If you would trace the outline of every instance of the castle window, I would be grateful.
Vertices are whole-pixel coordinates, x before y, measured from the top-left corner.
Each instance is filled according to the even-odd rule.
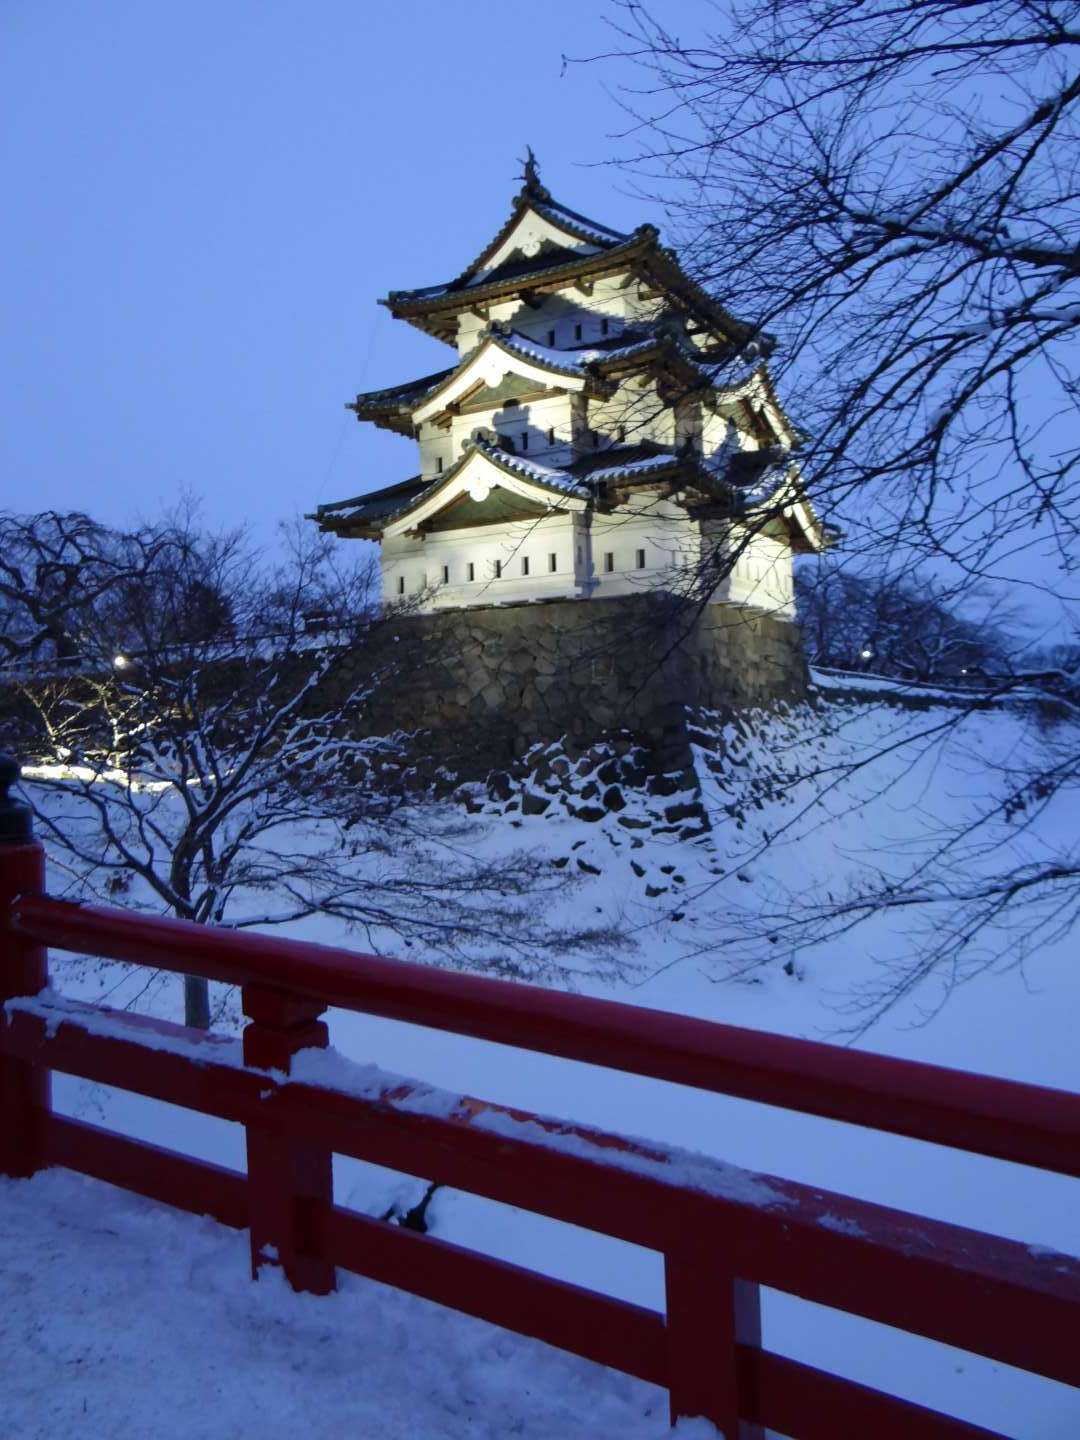
[[[609,321],[606,317],[601,320],[601,333],[606,336],[609,332]]]
[[[548,571],[553,573],[557,571],[557,553],[550,553],[548,557]]]
[[[405,593],[406,584],[404,576],[398,576],[398,595],[404,595]]]
[[[528,449],[529,438],[527,430],[521,433],[521,450],[524,451]]]
[[[548,330],[547,342],[549,347],[554,348],[556,341],[556,333],[554,329]]]
[[[576,323],[574,328],[575,338],[576,339],[581,341],[583,332],[581,323]]]
[[[530,566],[529,557],[522,557],[521,566],[521,572],[524,577],[530,574]]]
[[[603,567],[605,572],[610,573],[614,571],[615,567],[615,558],[613,552],[605,552],[603,559]]]
[[[600,440],[599,432],[595,430],[590,430],[589,434],[590,438],[590,442],[593,448],[597,448],[599,446]]]
[[[497,580],[502,577],[503,564],[501,560],[494,560],[494,576]]]
[[[625,425],[620,425],[618,428],[617,434],[619,442],[624,442],[626,438],[626,429]]]
[[[640,569],[645,568],[646,558],[644,549],[637,549],[635,554],[636,564],[636,568]]]
[[[550,446],[555,443],[555,427],[549,427],[548,432],[548,442]]]
[[[448,584],[450,580],[450,570],[448,565],[444,565],[442,568],[442,578],[444,584]]]
[[[436,460],[436,473],[442,473],[443,469],[443,459],[440,455]]]
[[[467,564],[467,578],[469,582],[475,581],[475,565],[472,561]]]

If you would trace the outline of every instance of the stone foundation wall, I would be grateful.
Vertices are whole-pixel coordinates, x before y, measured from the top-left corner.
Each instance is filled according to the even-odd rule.
[[[695,616],[666,596],[643,594],[639,596],[468,609],[384,621],[376,657],[366,650],[355,662],[367,672],[381,657],[388,663],[386,678],[376,687],[370,709],[373,731],[413,727],[431,731],[444,759],[464,774],[477,774],[506,763],[533,745],[567,735],[572,746],[585,747],[603,733],[629,732],[649,747],[658,769],[678,769],[687,762],[685,706],[724,710],[803,698],[808,681],[797,624],[744,608],[712,604]],[[348,665],[343,678],[360,678]]]
[[[427,733],[416,749],[419,778],[431,779],[441,765],[465,779],[481,778],[510,765],[534,745],[566,739],[567,752],[581,756],[597,740],[619,736],[645,749],[653,774],[685,771],[690,761],[687,709],[698,707],[726,711],[805,697],[808,683],[798,626],[765,613],[715,604],[694,616],[667,597],[651,593],[627,597],[492,607],[384,618],[366,632],[362,647],[341,657],[308,702],[316,711],[359,684],[371,694],[356,722],[372,735],[411,729]],[[8,745],[28,744],[40,723],[18,690],[0,691],[0,725]],[[301,651],[294,661],[303,670],[311,663]],[[227,689],[227,666],[218,680]]]

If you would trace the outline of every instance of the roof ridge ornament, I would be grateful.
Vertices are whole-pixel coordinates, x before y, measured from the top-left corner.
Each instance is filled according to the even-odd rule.
[[[524,185],[518,198],[524,200],[532,200],[549,203],[552,201],[552,196],[545,186],[540,182],[538,162],[531,145],[526,145],[526,157],[522,160],[523,170],[521,177]]]

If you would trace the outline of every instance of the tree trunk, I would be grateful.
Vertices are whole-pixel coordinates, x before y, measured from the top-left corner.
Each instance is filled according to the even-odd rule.
[[[209,988],[208,981],[200,977],[184,976],[185,1025],[207,1031],[210,1025],[209,1002]]]

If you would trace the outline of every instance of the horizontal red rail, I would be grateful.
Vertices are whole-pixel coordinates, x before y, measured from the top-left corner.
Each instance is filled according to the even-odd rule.
[[[247,1176],[159,1146],[134,1140],[90,1124],[51,1114],[45,1124],[43,1158],[49,1164],[73,1170],[198,1215],[207,1215],[237,1230],[248,1227]]]
[[[22,895],[12,907],[11,924],[17,934],[58,949],[92,954],[237,985],[254,982],[335,1005],[751,1100],[1080,1177],[1080,1097],[1052,1089],[714,1023],[665,1012],[469,975],[304,942],[217,929],[105,907],[79,905],[38,895]]]
[[[761,1345],[758,1293],[762,1284],[1080,1387],[1080,1260],[673,1151],[458,1096],[316,1056],[327,1035],[318,1015],[331,1004],[909,1136],[1080,1176],[1080,1096],[615,1004],[308,944],[69,904],[35,892],[43,886],[40,849],[18,844],[0,850],[0,1172],[26,1176],[44,1164],[59,1164],[250,1231],[253,1269],[279,1262],[296,1288],[329,1290],[337,1264],[669,1387],[673,1417],[705,1414],[732,1440],[763,1440],[765,1427],[805,1440],[872,1434],[876,1440],[994,1440],[989,1432],[770,1352]],[[655,1249],[665,1258],[666,1311],[663,1315],[333,1206],[331,1158],[336,1151]],[[47,992],[46,945],[241,985],[248,1024],[242,1042],[57,999]],[[48,1074],[53,1068],[243,1124],[248,1139],[246,1175],[60,1117],[49,1109]]]
[[[679,1153],[644,1147],[583,1127],[532,1120],[517,1133],[513,1113],[469,1100],[450,1119],[410,1109],[411,1089],[402,1086],[372,1097],[245,1069],[231,1052],[222,1064],[213,1057],[219,1046],[189,1041],[185,1028],[123,1015],[110,1016],[108,1036],[93,1032],[97,1011],[69,1003],[18,1001],[10,1003],[6,1053],[102,1083],[126,1086],[152,1097],[453,1186],[706,1266],[718,1234],[747,1279],[1080,1386],[1080,1352],[1074,1339],[1080,1308],[1080,1260],[1058,1254],[1033,1257],[1024,1245],[772,1177],[706,1164],[698,1182],[714,1189],[687,1189],[679,1181]],[[562,1142],[571,1134],[582,1153],[569,1153]]]

